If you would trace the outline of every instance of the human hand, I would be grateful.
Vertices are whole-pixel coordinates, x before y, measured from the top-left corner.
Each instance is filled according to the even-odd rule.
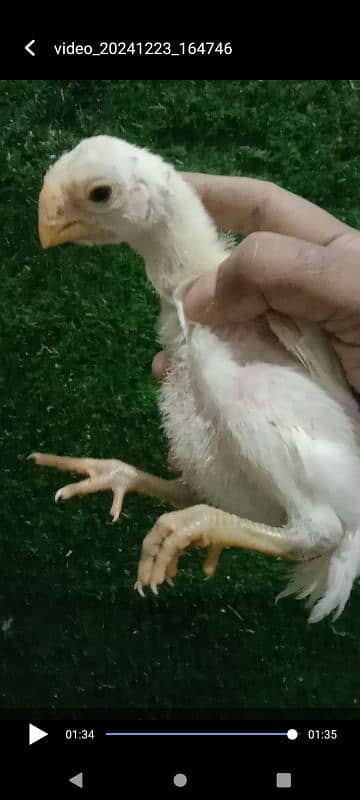
[[[184,299],[184,312],[188,318],[211,326],[241,323],[254,319],[270,309],[318,323],[326,332],[342,364],[349,383],[360,392],[360,232],[343,223],[317,206],[275,185],[253,179],[191,174],[183,175],[194,187],[217,226],[245,236],[242,242],[220,266],[215,272],[206,273],[192,285]],[[154,376],[158,381],[163,379],[167,366],[165,353],[157,353],[152,366]]]

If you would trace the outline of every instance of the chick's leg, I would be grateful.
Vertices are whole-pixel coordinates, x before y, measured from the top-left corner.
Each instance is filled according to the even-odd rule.
[[[320,554],[319,548],[315,549],[309,538],[298,531],[287,528],[273,527],[250,521],[205,505],[197,505],[186,509],[165,514],[161,516],[143,542],[135,587],[143,596],[143,587],[150,585],[153,592],[157,594],[157,587],[166,579],[169,583],[176,573],[178,559],[188,547],[202,547],[208,549],[208,556],[203,568],[206,574],[212,574],[215,570],[219,554],[225,547],[239,547],[292,560],[310,559]]]
[[[119,518],[125,493],[131,491],[138,492],[158,499],[179,508],[183,507],[193,501],[190,492],[180,479],[168,480],[153,476],[123,462],[113,459],[106,460],[89,458],[77,458],[41,453],[34,453],[28,456],[41,466],[52,467],[62,470],[89,476],[84,480],[63,486],[56,492],[55,501],[60,499],[65,500],[78,495],[85,495],[103,491],[112,491],[114,496],[110,514],[115,522]]]

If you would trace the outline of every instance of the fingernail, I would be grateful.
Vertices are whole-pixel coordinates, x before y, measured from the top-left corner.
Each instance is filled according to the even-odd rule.
[[[214,301],[217,273],[208,273],[199,279],[192,285],[184,299],[184,311],[186,316],[193,321],[203,321],[213,306]]]

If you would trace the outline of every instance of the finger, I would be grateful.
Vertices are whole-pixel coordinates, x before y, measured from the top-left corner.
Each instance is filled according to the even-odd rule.
[[[207,273],[194,282],[184,298],[183,306],[185,315],[191,320],[204,322],[206,318],[210,316],[215,302],[215,296],[218,274],[218,270]]]
[[[357,340],[357,347],[355,341],[354,344],[341,341],[338,336],[336,337],[332,336],[332,344],[337,355],[342,364],[347,378],[350,384],[360,396],[360,342],[359,327],[358,325]]]
[[[268,204],[268,196],[274,185],[266,181],[243,177],[215,175],[199,173],[186,172],[181,175],[191,186],[200,198],[208,213],[212,218],[218,228],[238,234],[247,235],[253,231],[262,229],[262,223]]]
[[[328,245],[329,248],[340,248],[343,250],[348,249],[353,250],[357,250],[358,254],[360,251],[360,231],[350,229],[350,231],[347,231],[339,236],[335,237]]]
[[[181,173],[185,179],[196,190],[207,210],[219,228],[246,235],[256,231],[269,231],[320,244],[325,246],[335,238],[346,232],[357,234],[358,232],[318,206],[302,197],[271,182],[245,177],[190,173]]]
[[[237,324],[255,319],[265,312],[268,307],[268,303],[260,288],[248,281],[246,277],[239,270],[235,273],[234,266],[227,261],[220,266],[217,272],[200,278],[193,286],[184,300],[184,312],[188,319],[213,327],[229,324]]]
[[[189,318],[210,324],[245,322],[260,315],[268,308],[323,324],[341,307],[350,313],[360,313],[360,257],[356,250],[325,247],[273,233],[257,233],[247,237],[219,267],[213,291],[210,283],[191,287],[184,301],[184,311]],[[211,302],[204,308],[204,299]]]
[[[160,383],[165,377],[169,364],[168,360],[164,352],[158,352],[155,356],[152,362],[152,372],[155,379]]]

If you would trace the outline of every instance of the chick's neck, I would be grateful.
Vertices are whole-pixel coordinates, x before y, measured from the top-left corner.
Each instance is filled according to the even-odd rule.
[[[194,191],[175,172],[166,210],[166,218],[148,231],[142,234],[132,243],[134,248],[144,259],[147,276],[162,300],[171,304],[175,290],[194,277],[217,268],[225,258],[229,249],[221,239],[214,225]]]

